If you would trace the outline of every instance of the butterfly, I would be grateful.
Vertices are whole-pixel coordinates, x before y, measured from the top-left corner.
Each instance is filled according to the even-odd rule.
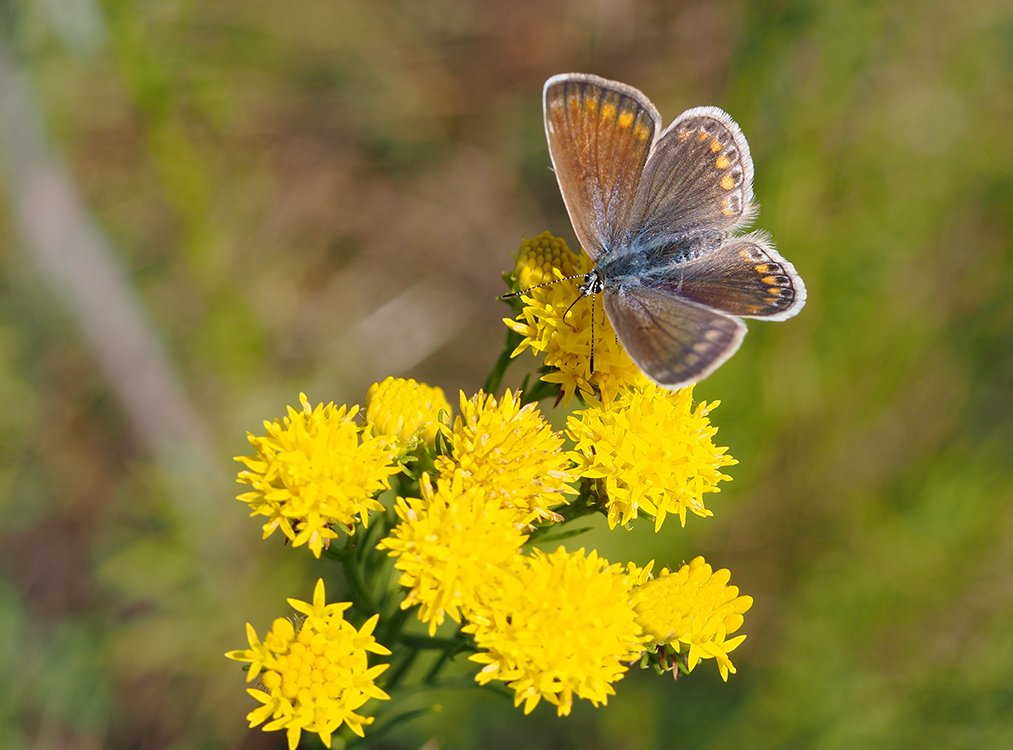
[[[549,77],[543,91],[545,130],[553,168],[577,238],[595,265],[579,287],[583,296],[603,295],[604,308],[623,347],[644,373],[659,385],[671,388],[685,387],[709,375],[738,349],[747,329],[741,318],[784,320],[797,314],[807,300],[804,283],[790,262],[781,257],[765,232],[741,233],[756,214],[752,191],[753,165],[745,138],[735,121],[720,108],[709,106],[688,109],[663,130],[657,109],[643,93],[629,85],[586,74],[571,73]]]

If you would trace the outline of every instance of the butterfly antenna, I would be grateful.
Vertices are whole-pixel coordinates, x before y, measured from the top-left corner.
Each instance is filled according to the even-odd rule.
[[[594,304],[596,299],[597,293],[592,291],[588,292],[586,287],[582,287],[581,294],[575,298],[573,302],[567,307],[562,316],[564,322],[567,315],[578,302],[589,295],[591,299],[591,326],[590,349],[590,371],[589,376],[594,374],[594,349],[595,333]]]
[[[562,316],[562,320],[566,321],[565,320],[566,316],[575,305],[575,304],[581,300],[585,295],[581,294],[567,307]]]
[[[583,278],[586,274],[578,274],[567,276],[550,281],[541,283],[499,296],[498,299],[505,300],[514,298],[524,294],[534,289],[552,285],[560,282]]]
[[[524,294],[531,290],[555,284],[564,281],[589,278],[587,274],[576,274],[545,282],[499,296],[498,299],[505,300],[511,299]],[[590,371],[589,376],[594,374],[595,370],[594,363],[594,345],[595,335],[594,304],[597,294],[593,290],[590,294],[592,307],[591,320],[590,363]],[[591,286],[581,286],[581,292],[566,309],[562,316],[563,321],[575,304],[588,295],[588,290]]]

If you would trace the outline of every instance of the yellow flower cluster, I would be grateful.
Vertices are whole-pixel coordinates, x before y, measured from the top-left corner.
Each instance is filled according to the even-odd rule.
[[[569,552],[561,547],[549,555],[538,551],[524,558],[484,602],[483,616],[463,628],[472,635],[481,651],[469,658],[484,666],[476,678],[481,685],[499,679],[515,691],[514,706],[523,704],[525,713],[530,713],[543,698],[557,707],[558,715],[569,715],[575,696],[601,706],[615,692],[613,686],[642,654],[647,639],[631,605],[631,584],[643,577],[641,571],[610,563],[593,552]]]
[[[751,608],[753,601],[750,596],[739,596],[737,587],[728,585],[731,573],[726,569],[714,572],[702,557],[697,557],[673,573],[664,568],[658,576],[639,587],[634,595],[634,604],[639,622],[647,633],[651,643],[659,646],[670,645],[677,653],[688,647],[687,668],[691,672],[701,659],[715,658],[722,679],[727,681],[728,674],[736,671],[728,655],[746,639],[745,634],[728,638],[744,624],[743,614]]]
[[[248,435],[256,454],[237,458],[244,466],[237,479],[252,488],[239,496],[255,516],[267,516],[264,538],[279,529],[294,546],[306,545],[316,556],[342,531],[351,536],[379,513],[380,542],[344,546],[346,566],[373,554],[369,576],[349,577],[354,589],[388,578],[380,565],[394,565],[404,611],[412,607],[432,638],[449,618],[473,642],[478,683],[505,682],[527,714],[543,699],[566,716],[577,698],[602,706],[632,664],[658,653],[683,654],[690,671],[703,659],[714,659],[723,679],[736,670],[728,656],[745,638],[736,634],[752,601],[729,584],[728,570],[714,571],[701,559],[651,578],[651,567],[613,564],[593,551],[532,551],[528,545],[539,528],[590,512],[603,512],[611,529],[649,515],[659,530],[668,515],[712,515],[703,500],[729,478],[720,470],[737,462],[712,441],[716,432],[708,417],[718,402],[693,404],[693,388],[674,392],[659,388],[644,377],[619,346],[603,314],[595,332],[595,374],[589,374],[591,303],[582,299],[567,313],[578,294],[575,283],[564,281],[525,292],[509,326],[523,337],[513,355],[527,349],[544,356],[544,380],[559,384],[562,399],[578,395],[585,405],[568,417],[565,433],[554,430],[535,403],[525,403],[520,392],[460,394],[456,417],[441,390],[410,380],[389,378],[369,388],[364,414],[356,406],[311,405],[304,394],[283,420],[264,423],[265,435]],[[316,732],[329,747],[332,733],[344,725],[360,736],[372,719],[357,713],[369,699],[388,697],[373,681],[387,666],[368,667],[365,653],[390,654],[372,638],[376,615],[357,630],[342,618],[348,604],[326,604],[321,582],[311,604],[290,600],[303,620],[277,620],[262,644],[249,626],[249,648],[227,655],[251,664],[250,680],[260,677],[260,686],[248,692],[263,704],[249,715],[251,725],[287,730],[291,747],[303,731]],[[588,272],[588,261],[547,233],[523,244],[514,279],[521,288]],[[388,588],[366,604],[391,600]]]
[[[337,407],[332,403],[311,407],[305,394],[300,394],[301,411],[290,407],[284,420],[264,421],[265,436],[247,435],[257,455],[236,457],[247,469],[238,473],[237,482],[251,485],[252,489],[237,498],[249,504],[252,516],[267,516],[263,531],[265,540],[279,528],[294,546],[307,545],[316,557],[337,535],[336,526],[352,533],[356,519],[367,526],[369,511],[383,509],[374,496],[390,486],[389,477],[400,470],[392,464],[392,454],[385,439],[373,437],[369,427],[360,428],[354,420],[359,408]]]
[[[414,451],[420,444],[432,448],[439,428],[440,412],[450,413],[451,409],[441,388],[420,384],[414,380],[389,377],[383,381],[372,385],[367,392],[365,416],[366,424],[371,426],[377,436],[385,438],[398,456]]]
[[[480,392],[470,399],[461,394],[460,414],[445,432],[449,453],[437,457],[434,464],[439,474],[435,490],[428,476],[421,477],[419,497],[400,497],[395,508],[400,522],[379,546],[395,558],[401,585],[408,589],[402,608],[419,605],[418,617],[433,633],[446,616],[459,623],[484,610],[483,602],[520,561],[527,528],[536,521],[558,519],[552,507],[564,502],[574,478],[561,436],[553,431],[535,404],[522,405],[519,394],[507,391],[501,400]]]
[[[527,539],[513,510],[490,501],[489,495],[482,486],[469,481],[458,471],[449,478],[439,478],[435,491],[427,475],[421,481],[421,498],[398,498],[396,512],[401,521],[378,546],[396,558],[396,568],[402,571],[399,582],[408,592],[402,604],[403,609],[419,604],[418,616],[433,635],[446,615],[460,624],[462,616],[469,617],[489,590],[498,586],[502,579],[517,562],[520,549]]]
[[[480,391],[470,400],[461,393],[460,412],[447,436],[451,447],[450,455],[437,457],[436,468],[443,475],[462,474],[470,484],[482,487],[489,498],[498,504],[516,511],[517,520],[523,524],[559,518],[550,508],[566,502],[565,494],[575,492],[570,485],[575,479],[568,456],[562,449],[563,439],[544,419],[535,404],[522,405],[520,395],[507,389],[501,400]]]
[[[548,371],[540,377],[544,382],[559,383],[565,404],[578,392],[588,394],[599,392],[606,399],[619,388],[649,382],[623,349],[604,311],[600,300],[582,299],[578,287],[582,276],[592,269],[588,256],[573,254],[562,239],[544,232],[537,237],[522,244],[514,271],[518,290],[527,290],[521,297],[522,306],[515,318],[504,318],[504,323],[523,338],[511,355],[516,356],[526,350],[543,356]],[[594,373],[590,372],[592,326],[594,330]],[[528,288],[554,280],[560,282],[534,288]],[[565,280],[572,275],[579,278]]]
[[[719,469],[737,463],[727,452],[727,448],[715,446],[712,439],[717,430],[707,417],[719,402],[692,404],[692,387],[673,392],[648,383],[641,387],[621,390],[609,404],[596,403],[568,417],[568,434],[575,445],[571,455],[581,476],[599,482],[607,498],[606,505],[609,526],[624,525],[635,519],[643,512],[654,518],[656,529],[660,529],[668,513],[677,514],[683,527],[688,511],[704,518],[713,514],[705,505],[703,495],[720,491],[717,483],[731,479]]]
[[[343,614],[351,603],[326,603],[324,581],[317,580],[312,603],[289,599],[289,603],[300,616],[296,621],[278,617],[262,643],[251,625],[247,625],[249,648],[225,653],[228,658],[249,664],[248,682],[259,679],[259,687],[248,689],[248,693],[262,704],[247,716],[251,728],[267,722],[263,731],[286,730],[290,750],[298,748],[302,731],[317,733],[325,745],[330,747],[332,734],[343,725],[363,737],[363,727],[374,720],[355,712],[370,699],[387,700],[390,696],[375,685],[376,678],[388,668],[386,664],[368,667],[368,653],[390,655],[390,651],[371,636],[379,616],[370,617],[358,630],[345,619]]]

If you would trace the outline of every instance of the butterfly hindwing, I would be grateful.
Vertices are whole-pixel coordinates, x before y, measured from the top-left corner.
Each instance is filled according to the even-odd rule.
[[[649,153],[660,125],[658,113],[647,97],[632,87],[586,74],[566,74],[552,77],[546,82],[543,95],[545,125],[550,155],[562,195],[578,239],[591,258],[596,259],[613,248],[626,231],[629,212]]]
[[[727,239],[715,249],[684,261],[654,265],[645,283],[667,291],[681,298],[734,316],[781,320],[793,317],[804,305],[807,296],[804,283],[792,265],[777,252],[766,233],[755,232],[745,236]]]
[[[681,387],[697,381],[714,370],[736,351],[745,334],[745,326],[741,321],[680,298],[668,291],[640,286],[628,286],[604,291],[604,307],[626,352],[652,380],[666,387]]]

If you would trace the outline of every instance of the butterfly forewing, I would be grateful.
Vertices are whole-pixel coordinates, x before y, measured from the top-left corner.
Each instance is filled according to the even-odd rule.
[[[735,352],[745,335],[745,326],[738,320],[682,299],[667,291],[639,286],[630,286],[604,291],[604,306],[621,342],[634,361],[655,382],[668,387],[682,387],[705,377]]]
[[[626,231],[631,206],[656,133],[660,128],[657,111],[642,93],[626,85],[584,74],[569,74],[549,78],[544,88],[544,117],[550,155],[562,195],[578,239],[593,260],[612,250]]]
[[[755,232],[749,235],[727,240],[716,249],[685,261],[654,266],[644,283],[690,301],[736,316],[783,320],[795,315],[804,304],[806,297],[804,284],[792,265],[778,254],[765,233]]]
[[[729,115],[715,107],[700,107],[683,112],[659,137],[646,164],[630,218],[630,246],[645,247],[675,237],[683,237],[709,231],[728,231],[751,219],[753,168],[748,146],[739,128]]]

